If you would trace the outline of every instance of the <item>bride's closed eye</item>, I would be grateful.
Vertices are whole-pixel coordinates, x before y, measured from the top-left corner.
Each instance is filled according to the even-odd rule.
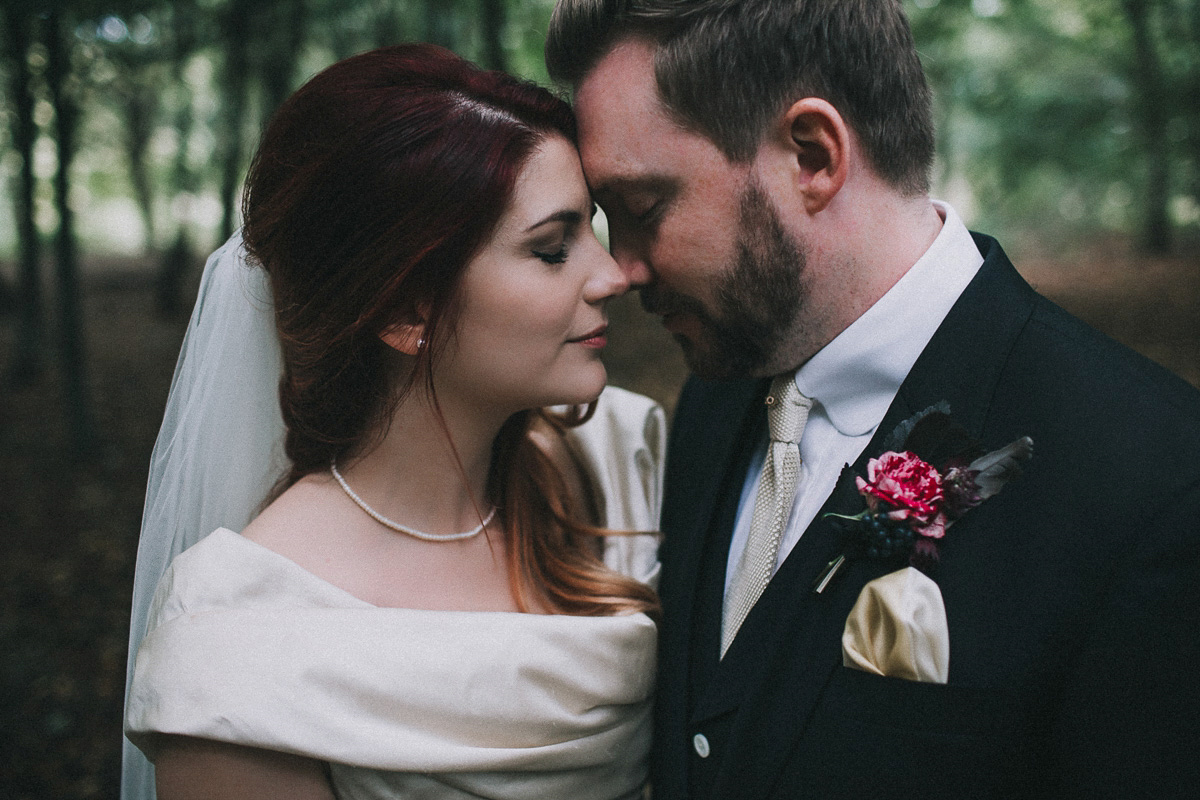
[[[568,248],[564,241],[556,250],[543,250],[533,249],[532,254],[539,259],[548,264],[560,264],[566,261],[568,254]]]
[[[588,202],[585,207],[588,213],[586,217],[579,209],[567,208],[557,211],[526,229],[526,233],[534,233],[534,238],[528,245],[530,254],[548,265],[556,265],[564,263],[568,259],[571,244],[579,234],[581,226],[588,221],[595,212],[596,204]]]

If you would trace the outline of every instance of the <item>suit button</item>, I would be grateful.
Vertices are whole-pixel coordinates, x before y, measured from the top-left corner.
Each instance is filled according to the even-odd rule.
[[[703,734],[697,733],[693,738],[693,746],[695,751],[700,758],[707,758],[710,754],[711,750],[710,745],[707,739]]]

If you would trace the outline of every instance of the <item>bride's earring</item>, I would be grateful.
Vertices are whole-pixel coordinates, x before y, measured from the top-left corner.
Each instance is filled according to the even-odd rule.
[[[379,338],[384,344],[400,353],[411,357],[418,356],[429,342],[423,330],[424,326],[423,322],[402,322],[390,326],[379,333]]]

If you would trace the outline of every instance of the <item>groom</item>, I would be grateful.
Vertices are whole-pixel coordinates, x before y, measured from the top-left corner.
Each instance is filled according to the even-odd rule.
[[[933,143],[929,92],[899,0],[559,0],[546,47],[551,75],[575,88],[582,161],[590,184],[609,221],[613,254],[683,348],[694,374],[680,398],[672,434],[663,517],[662,630],[653,784],[655,800],[686,798],[1195,797],[1200,652],[1200,394],[1170,374],[1097,333],[1040,297],[1019,277],[995,239],[968,232],[953,208],[927,198]],[[930,571],[944,605],[949,652],[948,680],[924,683],[843,666],[842,631],[865,584],[897,569],[895,562],[853,557],[817,592],[813,585],[847,545],[827,513],[854,515],[866,507],[854,483],[901,422],[938,403],[986,449],[1031,436],[1035,451],[1022,476],[962,517],[939,542],[940,559]],[[768,444],[768,399],[791,414],[794,429]],[[782,509],[773,534],[755,507]],[[790,469],[774,455],[780,442],[793,452]]]

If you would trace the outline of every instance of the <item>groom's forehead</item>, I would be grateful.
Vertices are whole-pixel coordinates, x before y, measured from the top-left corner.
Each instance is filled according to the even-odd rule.
[[[582,127],[597,128],[598,124],[610,119],[619,124],[637,118],[639,125],[651,121],[670,122],[659,96],[654,69],[653,50],[649,44],[638,40],[628,40],[613,47],[584,77],[577,88],[575,99],[576,112]]]
[[[575,108],[578,121],[578,139],[585,170],[590,179],[598,169],[613,176],[634,177],[644,172],[636,164],[657,154],[665,144],[681,134],[688,135],[671,117],[659,98],[653,66],[653,53],[649,46],[637,41],[620,44],[603,57],[581,82],[576,93]]]

